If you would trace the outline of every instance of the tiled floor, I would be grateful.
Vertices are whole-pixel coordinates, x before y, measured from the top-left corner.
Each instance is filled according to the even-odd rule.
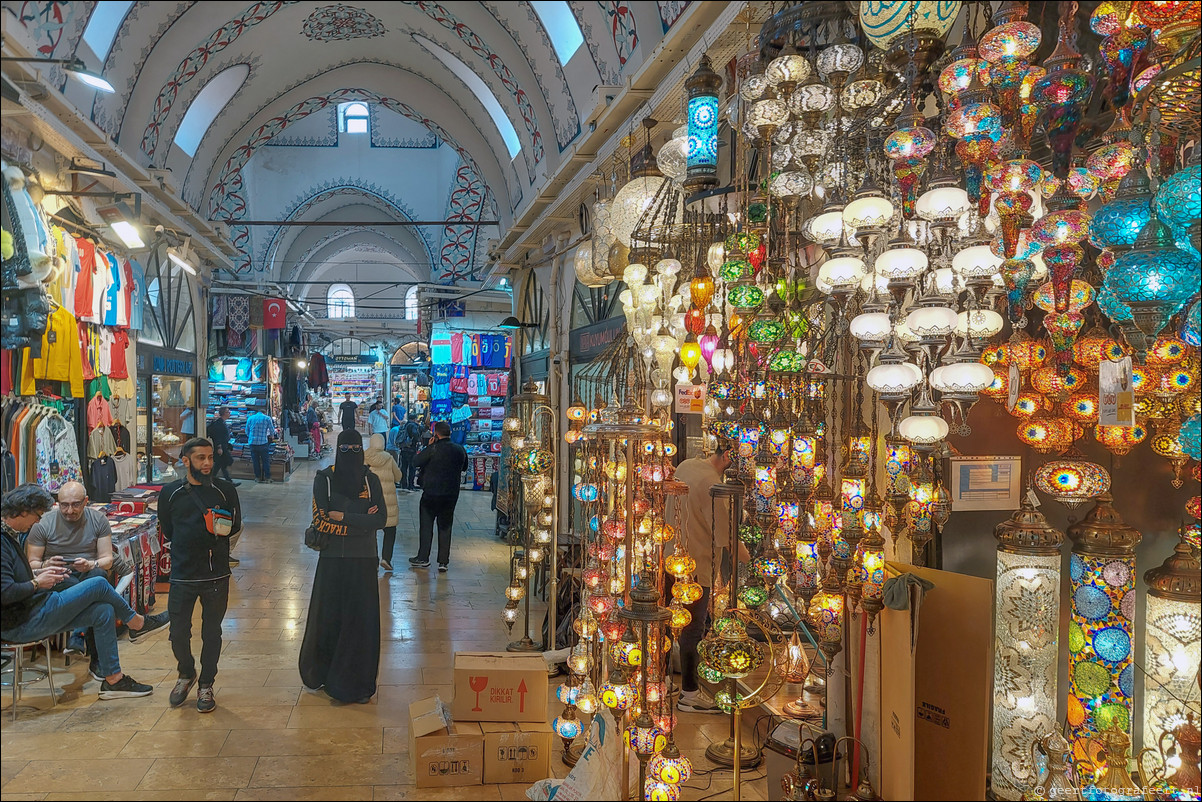
[[[415,789],[406,754],[408,702],[438,693],[450,701],[449,674],[455,650],[499,650],[511,639],[499,617],[508,576],[508,548],[494,537],[488,493],[464,493],[457,510],[450,574],[409,569],[405,562],[416,550],[417,494],[402,494],[395,574],[380,576],[383,635],[379,692],[370,704],[344,706],[302,689],[296,667],[317,555],[303,546],[314,464],[303,461],[288,482],[267,486],[244,481],[240,489],[246,529],[240,543],[216,689],[217,711],[198,715],[193,701],[177,710],[168,709],[166,698],[177,674],[165,633],[140,644],[121,643],[122,667],[140,681],[155,684],[157,692],[148,698],[101,702],[83,661],[65,669],[55,657],[59,702],[52,710],[45,683],[26,688],[17,723],[9,721],[10,697],[5,693],[0,731],[0,797],[5,799],[525,799],[526,785]],[[680,714],[676,740],[700,773],[684,789],[684,799],[730,798],[730,771],[700,774],[711,767],[701,753],[712,740],[724,740],[729,726],[725,717]],[[763,769],[750,772],[742,786],[745,799],[765,799]],[[566,769],[555,755],[552,769],[561,776]],[[193,650],[199,654],[199,608]],[[537,607],[532,619],[541,626],[543,610]]]

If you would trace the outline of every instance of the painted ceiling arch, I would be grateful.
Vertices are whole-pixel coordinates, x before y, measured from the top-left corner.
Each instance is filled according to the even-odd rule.
[[[334,211],[356,204],[365,204],[385,212],[393,219],[402,220],[418,219],[413,211],[385,187],[374,185],[368,182],[351,178],[341,178],[308,188],[290,203],[282,219],[289,221],[305,219],[312,220],[325,220]],[[279,275],[281,271],[273,264],[276,253],[282,248],[285,252],[301,229],[297,227],[278,226],[274,228],[265,248],[261,252],[260,263],[266,265],[273,274]],[[437,246],[434,238],[426,227],[396,228],[396,233],[409,251],[418,250],[417,245],[423,250],[430,265],[434,263]]]
[[[323,267],[341,255],[354,252],[369,253],[385,257],[381,260],[399,272],[396,281],[409,282],[428,282],[428,276],[412,265],[420,262],[420,257],[412,253],[407,247],[384,231],[368,226],[349,226],[324,232],[306,246],[296,243],[285,258],[291,267],[287,276],[280,282],[294,290],[296,282],[311,281],[321,274]],[[347,276],[340,273],[339,280],[345,280]],[[345,264],[350,260],[343,258],[341,263]]]

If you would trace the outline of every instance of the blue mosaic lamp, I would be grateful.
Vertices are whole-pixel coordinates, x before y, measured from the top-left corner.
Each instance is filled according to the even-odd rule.
[[[1155,337],[1164,327],[1170,318],[1185,305],[1198,290],[1202,274],[1199,258],[1176,247],[1171,231],[1154,215],[1138,237],[1133,248],[1120,256],[1106,275],[1105,286],[1111,290],[1116,298],[1130,306],[1136,327],[1149,337]]]
[[[1195,347],[1202,345],[1202,300],[1196,299],[1181,320],[1179,336],[1187,343]]]
[[[684,186],[693,191],[717,185],[717,151],[718,127],[720,122],[718,92],[722,85],[722,78],[713,70],[708,56],[703,55],[696,71],[686,80],[685,87],[688,94],[687,119],[687,171]]]
[[[1122,180],[1114,199],[1100,207],[1094,215],[1090,225],[1089,237],[1091,244],[1099,248],[1108,248],[1119,253],[1133,247],[1140,233],[1151,217],[1150,203],[1152,195],[1147,174],[1143,169],[1131,169]]]
[[[1183,422],[1177,439],[1183,454],[1196,461],[1202,460],[1202,417],[1194,415]]]
[[[1176,173],[1162,183],[1156,195],[1156,210],[1158,215],[1170,228],[1179,247],[1192,252],[1196,258],[1200,253],[1200,219],[1202,215],[1202,168],[1195,157],[1194,163]]]

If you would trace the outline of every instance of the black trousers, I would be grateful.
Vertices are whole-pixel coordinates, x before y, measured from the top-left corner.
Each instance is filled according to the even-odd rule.
[[[222,622],[228,606],[230,578],[226,577],[221,579],[193,582],[172,581],[168,598],[169,626],[169,637],[180,677],[196,677],[195,661],[191,648],[192,620],[196,602],[200,602],[202,618],[201,632],[202,642],[199,684],[203,686],[211,686],[215,679],[222,642]]]
[[[423,493],[419,506],[419,546],[418,559],[424,561],[429,560],[432,545],[434,525],[437,520],[438,532],[438,549],[437,562],[441,565],[447,565],[449,561],[450,544],[455,508],[459,495],[446,496]]]
[[[415,482],[416,469],[413,464],[413,460],[417,452],[401,450],[399,453],[399,464],[402,476],[402,485],[404,489],[412,490],[415,489]]]
[[[708,603],[711,589],[703,586],[703,592],[700,598],[688,607],[692,617],[690,623],[682,629],[679,638],[681,661],[681,690],[686,692],[695,691],[699,689],[697,670],[699,659],[698,645],[703,639],[708,627]]]
[[[397,526],[387,526],[383,528],[383,539],[381,551],[381,559],[391,564],[393,556],[397,531]]]

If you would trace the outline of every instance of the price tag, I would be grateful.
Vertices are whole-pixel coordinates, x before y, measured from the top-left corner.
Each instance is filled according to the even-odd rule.
[[[1007,411],[1013,413],[1016,406],[1021,388],[1021,376],[1017,365],[1012,363],[1009,367],[1008,385]]]
[[[1099,366],[1099,421],[1100,425],[1119,426],[1129,428],[1135,426],[1134,404],[1134,386],[1132,360],[1129,356],[1116,361],[1102,361]]]
[[[1037,495],[1033,489],[1029,489],[1027,493],[1028,500],[1033,507],[1037,507],[1041,506],[1041,502]]]

